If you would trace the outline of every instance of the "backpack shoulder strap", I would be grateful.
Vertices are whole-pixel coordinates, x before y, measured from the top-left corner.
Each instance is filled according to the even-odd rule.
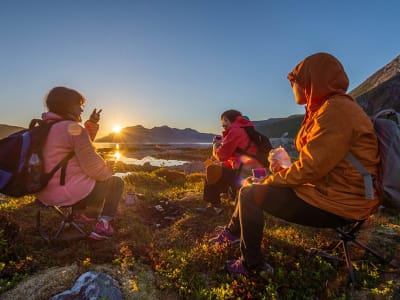
[[[398,124],[400,124],[399,116],[396,110],[390,108],[388,109],[384,109],[378,112],[371,118],[374,124],[376,120],[376,119],[380,118],[383,116],[386,118],[390,116],[395,116],[395,122]]]
[[[365,198],[369,200],[375,199],[374,198],[373,181],[372,176],[352,153],[348,152],[345,157],[360,173],[363,177],[365,190]]]
[[[66,168],[69,160],[75,155],[74,151],[71,151],[55,166],[53,168],[50,172],[42,175],[43,176],[42,179],[44,182],[48,182],[61,167],[60,185],[65,185]]]

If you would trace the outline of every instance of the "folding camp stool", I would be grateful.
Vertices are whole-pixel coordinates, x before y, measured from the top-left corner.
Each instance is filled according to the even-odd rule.
[[[36,227],[40,235],[44,240],[48,241],[56,240],[60,239],[61,234],[65,229],[69,227],[75,229],[79,233],[79,237],[86,237],[89,235],[84,228],[74,221],[74,215],[73,210],[71,206],[56,206],[46,205],[42,203],[39,199],[34,200],[38,206],[36,217]],[[61,220],[61,221],[57,228],[48,228],[50,227],[43,224],[43,210],[49,210],[57,215]]]
[[[335,230],[338,234],[339,238],[339,241],[328,248],[329,249],[323,250],[313,249],[313,254],[323,257],[332,258],[334,257],[327,252],[332,252],[342,245],[343,247],[345,261],[349,271],[349,275],[352,283],[355,283],[355,276],[349,249],[349,243],[351,242],[363,249],[368,253],[374,256],[382,263],[388,263],[389,261],[372,249],[362,242],[357,239],[357,234],[363,224],[367,220],[360,220],[341,227],[336,227]]]

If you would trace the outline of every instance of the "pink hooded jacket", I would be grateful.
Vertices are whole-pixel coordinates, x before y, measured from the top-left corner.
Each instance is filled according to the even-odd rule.
[[[85,124],[86,129],[84,128],[75,121],[68,120],[64,120],[53,125],[48,136],[43,152],[45,164],[45,171],[48,172],[70,152],[74,151],[75,155],[69,160],[66,170],[65,185],[60,185],[60,175],[62,171],[58,170],[49,182],[48,186],[44,189],[35,195],[42,202],[49,205],[71,206],[86,197],[93,189],[96,181],[102,181],[112,177],[112,172],[107,166],[102,157],[97,154],[92,143],[99,127],[88,120]],[[42,115],[43,121],[48,122],[58,120],[62,120],[56,113],[48,112]]]

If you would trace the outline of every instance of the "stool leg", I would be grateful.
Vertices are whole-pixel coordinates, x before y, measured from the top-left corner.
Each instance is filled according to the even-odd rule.
[[[82,234],[85,236],[89,235],[88,234],[88,233],[84,231],[86,230],[84,230],[77,224],[73,221],[71,221],[70,224],[77,230]]]
[[[343,241],[343,246],[346,262],[349,272],[350,278],[353,284],[354,282],[355,284],[355,279],[354,270],[350,256],[350,255],[347,243],[346,241]]]
[[[54,237],[54,239],[57,239],[64,228],[67,222],[64,220],[63,220],[60,225]]]

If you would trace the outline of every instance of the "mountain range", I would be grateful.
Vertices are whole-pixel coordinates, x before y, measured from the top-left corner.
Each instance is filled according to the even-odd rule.
[[[349,93],[363,108],[370,117],[382,109],[389,108],[393,108],[397,111],[400,111],[400,55],[377,71]],[[119,134],[111,133],[96,140],[96,142],[159,143],[195,143],[210,142],[214,134],[208,133],[202,133],[189,128],[183,129],[171,128],[167,126],[156,127],[148,129],[140,125],[124,127]],[[271,118],[267,120],[254,121],[255,126],[259,131],[272,138],[285,137],[294,138],[297,132],[303,119],[304,115],[294,115],[284,118]],[[0,138],[4,137],[23,128],[15,126],[0,124]]]
[[[182,129],[171,128],[167,126],[155,127],[151,129],[148,129],[140,125],[135,125],[137,126],[125,127],[118,133],[111,133],[104,137],[96,139],[96,142],[103,142],[134,143],[138,144],[169,143],[208,143],[212,141],[214,134],[208,133],[201,133],[190,128]]]

